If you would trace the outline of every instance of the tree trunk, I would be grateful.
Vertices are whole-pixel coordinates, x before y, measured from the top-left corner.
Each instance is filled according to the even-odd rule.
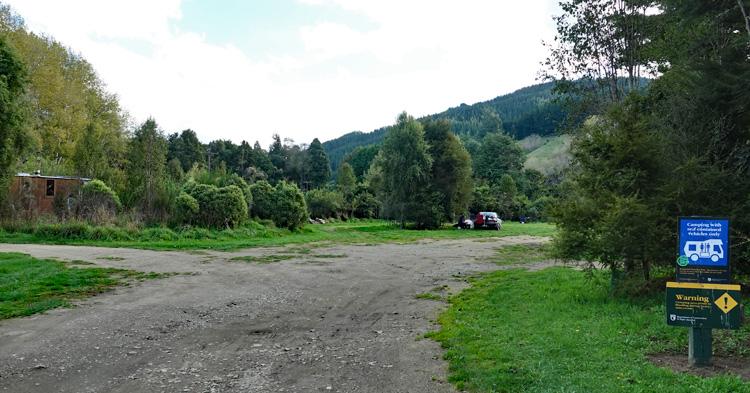
[[[649,260],[644,258],[642,261],[643,276],[645,281],[650,281],[650,270],[651,264]]]

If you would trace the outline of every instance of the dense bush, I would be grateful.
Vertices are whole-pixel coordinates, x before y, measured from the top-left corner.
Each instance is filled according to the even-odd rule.
[[[502,207],[497,197],[489,185],[485,184],[481,184],[476,186],[473,191],[471,203],[469,205],[469,213],[475,214],[481,211],[488,211],[501,212]]]
[[[230,186],[237,186],[241,191],[249,209],[251,208],[253,201],[252,193],[248,184],[242,177],[235,173],[227,172],[226,166],[220,166],[215,170],[209,171],[204,167],[199,165],[188,171],[188,177],[197,183],[202,184],[213,185],[220,188]]]
[[[308,217],[307,207],[304,196],[297,186],[294,184],[283,181],[276,186],[272,195],[272,219],[277,227],[286,228],[293,230],[302,226]]]
[[[266,181],[262,180],[255,183],[249,187],[251,194],[253,195],[254,201],[251,211],[251,216],[263,219],[272,219],[273,205],[273,201],[274,187]]]
[[[118,209],[122,207],[119,197],[110,187],[100,180],[92,180],[83,185],[80,190],[80,198],[77,209],[79,217],[99,223],[107,221],[114,217]]]
[[[200,208],[198,201],[189,194],[183,191],[176,199],[175,212],[175,222],[182,224],[195,224]]]
[[[342,207],[342,202],[343,198],[340,192],[330,190],[316,189],[307,192],[305,195],[305,200],[311,217],[318,218],[324,218],[337,217],[339,214]]]
[[[368,192],[362,192],[355,196],[352,205],[354,218],[376,218],[379,213],[381,205],[379,200],[372,194]]]
[[[199,205],[199,209],[195,217],[196,224],[208,227],[219,228],[234,227],[242,223],[246,218],[248,214],[246,199],[240,188],[236,186],[218,187],[211,185],[194,183],[194,181],[188,181],[184,187],[184,191],[195,199]]]

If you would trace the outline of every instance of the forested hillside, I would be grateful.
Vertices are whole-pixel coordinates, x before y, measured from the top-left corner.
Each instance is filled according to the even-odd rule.
[[[491,100],[470,105],[462,104],[440,113],[423,117],[418,120],[450,120],[453,133],[462,136],[480,139],[488,133],[501,129],[520,140],[532,134],[543,136],[552,135],[561,121],[565,118],[566,114],[562,107],[553,101],[552,92],[555,83],[550,82],[523,88],[512,93],[497,97]],[[331,161],[334,171],[345,156],[357,147],[380,143],[387,133],[388,128],[384,127],[371,132],[352,132],[335,139],[323,143]]]

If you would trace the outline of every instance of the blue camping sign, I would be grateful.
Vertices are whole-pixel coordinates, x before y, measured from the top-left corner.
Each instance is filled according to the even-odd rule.
[[[683,217],[679,218],[679,233],[676,281],[687,282],[725,283],[730,281],[729,234],[729,220],[724,218]]]

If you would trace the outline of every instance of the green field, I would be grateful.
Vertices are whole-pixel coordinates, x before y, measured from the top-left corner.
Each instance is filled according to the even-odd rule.
[[[405,230],[390,222],[381,220],[356,220],[322,225],[307,225],[303,229],[293,232],[283,229],[270,228],[253,222],[242,228],[221,231],[198,229],[175,231],[164,228],[152,228],[135,232],[127,232],[118,228],[89,227],[77,224],[75,228],[69,229],[63,225],[47,227],[25,228],[12,232],[0,230],[0,243],[30,243],[88,245],[114,247],[125,247],[161,250],[174,249],[207,249],[228,250],[254,247],[309,243],[362,244],[373,244],[389,242],[405,243],[425,239],[482,238],[500,237],[517,235],[550,236],[554,234],[555,228],[553,224],[539,223],[521,224],[510,222],[504,224],[502,231],[480,230],[458,230],[449,226],[436,230]]]
[[[750,392],[750,386],[735,376],[703,378],[656,367],[647,360],[647,354],[669,351],[683,353],[687,363],[687,330],[667,326],[664,320],[663,296],[659,294],[647,299],[632,301],[613,299],[608,292],[609,281],[605,273],[596,273],[590,278],[586,273],[567,268],[550,268],[537,272],[514,270],[490,273],[473,282],[472,287],[450,299],[450,308],[440,316],[441,330],[429,336],[440,342],[447,351],[445,356],[450,364],[450,380],[461,390],[478,392]],[[728,356],[748,356],[747,340],[750,335],[750,328],[746,327],[738,332],[723,331],[716,334],[715,352]]]
[[[0,320],[10,318],[30,315],[59,307],[71,306],[71,300],[82,298],[109,290],[116,286],[125,284],[129,281],[160,277],[161,275],[116,269],[71,267],[82,264],[32,258],[26,254],[10,253],[0,253]]]

